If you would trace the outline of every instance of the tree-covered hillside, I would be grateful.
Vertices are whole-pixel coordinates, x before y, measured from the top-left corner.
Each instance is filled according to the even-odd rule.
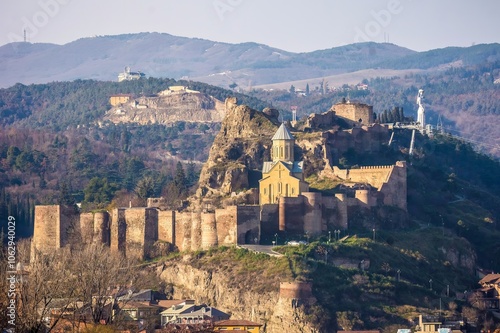
[[[416,97],[419,89],[424,89],[424,103],[427,123],[436,126],[440,116],[446,132],[462,137],[473,143],[476,148],[497,158],[500,158],[500,84],[495,80],[500,78],[500,61],[485,61],[469,66],[462,66],[386,79],[378,78],[363,81],[367,86],[367,90],[361,90],[354,86],[328,87],[328,82],[324,83],[326,89],[320,86],[302,87],[296,87],[308,92],[304,94],[299,94],[288,91],[272,91],[254,90],[250,94],[260,99],[268,101],[278,108],[288,111],[293,104],[298,107],[298,116],[302,117],[314,113],[324,112],[344,98],[365,103],[374,106],[374,112],[380,115],[385,111],[390,111],[397,107],[402,108],[405,116],[417,119],[417,113]],[[287,118],[291,118],[289,112]]]
[[[267,105],[257,99],[212,86],[203,83],[150,78],[136,81],[114,82],[85,81],[63,82],[26,86],[19,84],[6,89],[0,89],[0,188],[0,210],[3,216],[17,215],[19,236],[27,236],[32,233],[33,207],[37,204],[46,204],[83,202],[83,210],[103,208],[110,204],[117,205],[128,205],[129,200],[140,205],[146,197],[165,195],[172,207],[177,207],[182,199],[186,198],[197,181],[201,163],[206,160],[210,146],[220,127],[218,123],[195,123],[188,119],[167,126],[157,125],[115,124],[101,121],[102,117],[109,108],[109,97],[114,94],[153,95],[173,85],[184,85],[224,101],[226,97],[236,95],[241,101],[261,110]]]

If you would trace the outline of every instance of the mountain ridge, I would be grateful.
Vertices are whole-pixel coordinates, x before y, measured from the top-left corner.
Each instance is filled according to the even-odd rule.
[[[233,44],[196,38],[180,37],[164,33],[137,33],[83,38],[61,45],[44,43],[36,44],[17,42],[0,46],[0,58],[5,65],[0,68],[0,87],[7,87],[19,82],[25,84],[82,79],[109,80],[115,81],[122,68],[128,66],[154,77],[188,78],[212,84],[225,85],[229,82],[234,82],[242,87],[318,77],[383,66],[397,69],[423,66],[427,63],[419,64],[422,58],[430,57],[434,59],[432,64],[442,65],[440,59],[458,61],[461,57],[465,59],[500,59],[500,44],[485,44],[464,48],[438,49],[425,52],[418,52],[392,44],[368,42],[347,45],[309,52],[295,53],[252,42]]]

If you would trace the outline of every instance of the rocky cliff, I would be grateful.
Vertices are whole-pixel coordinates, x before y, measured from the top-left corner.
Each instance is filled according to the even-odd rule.
[[[280,296],[279,287],[268,278],[260,276],[254,276],[242,279],[242,274],[234,271],[234,267],[221,264],[219,268],[212,268],[196,267],[191,264],[192,258],[188,255],[179,260],[167,261],[157,267],[157,272],[162,280],[173,287],[173,299],[193,299],[198,303],[206,303],[231,314],[231,319],[245,319],[263,324],[262,332],[269,333],[318,333],[318,329],[308,322],[304,306],[293,306],[294,302],[289,298]],[[266,286],[264,290],[258,290],[262,285]],[[260,280],[252,280],[256,278]]]
[[[211,96],[197,92],[180,92],[182,93],[161,94],[154,96],[143,96],[113,107],[108,111],[104,119],[116,123],[137,123],[142,125],[149,124],[169,124],[181,121],[190,122],[221,122],[224,117],[225,112],[224,103]]]
[[[237,98],[228,98],[225,102],[225,109],[226,115],[222,123],[220,131],[216,137],[210,150],[209,157],[201,172],[199,183],[198,196],[210,197],[217,196],[226,196],[235,191],[240,191],[257,186],[263,161],[270,159],[269,150],[272,143],[270,139],[279,126],[278,111],[267,108],[261,112],[244,105],[237,105]]]

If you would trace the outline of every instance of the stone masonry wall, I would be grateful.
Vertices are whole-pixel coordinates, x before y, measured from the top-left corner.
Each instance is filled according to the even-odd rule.
[[[332,108],[335,112],[336,116],[344,118],[358,124],[368,125],[374,123],[373,112],[373,107],[365,104],[359,103],[353,103],[347,102],[345,103],[341,103],[335,104]]]
[[[217,236],[219,245],[233,245],[237,243],[237,206],[230,206],[224,209],[216,209],[215,214],[216,214],[217,228]]]
[[[60,223],[60,212],[59,205],[47,205],[45,206],[35,206],[35,216],[33,242],[34,248],[43,252],[56,250],[61,247],[60,233],[59,229]]]
[[[259,244],[261,231],[259,214],[260,210],[260,206],[256,205],[251,206],[237,206],[237,244]]]
[[[110,245],[111,251],[120,251],[126,255],[126,246],[125,242],[126,238],[126,231],[127,227],[125,219],[125,214],[126,208],[116,208],[112,210],[111,217],[111,221],[110,232],[111,230]]]
[[[158,211],[158,239],[162,241],[168,242],[175,245],[175,221],[176,211]]]

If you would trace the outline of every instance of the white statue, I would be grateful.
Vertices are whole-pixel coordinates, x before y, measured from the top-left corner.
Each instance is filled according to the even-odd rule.
[[[425,129],[425,109],[423,105],[423,95],[424,91],[423,89],[419,89],[417,99],[418,110],[417,115],[417,122],[419,123],[419,127],[422,129]]]

